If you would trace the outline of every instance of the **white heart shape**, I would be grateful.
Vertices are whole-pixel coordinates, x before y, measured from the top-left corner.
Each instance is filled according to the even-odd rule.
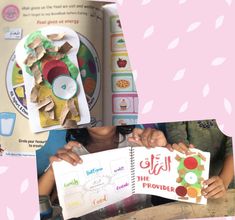
[[[175,38],[174,40],[169,43],[168,48],[169,49],[173,49],[177,47],[179,43],[179,38]]]
[[[188,108],[188,102],[185,102],[180,108],[179,113],[181,113],[185,112]]]
[[[147,28],[144,34],[144,39],[145,39],[151,36],[154,32],[154,26],[152,25],[148,28]]]
[[[222,16],[220,16],[216,19],[215,28],[216,29],[220,28],[223,24],[224,18],[223,14]]]
[[[203,97],[204,97],[208,96],[210,89],[209,84],[206,84],[203,89]]]
[[[193,23],[188,27],[187,32],[191,32],[196,30],[201,24],[201,22],[195,22]]]
[[[153,103],[154,103],[152,99],[151,101],[147,102],[144,106],[143,111],[142,109],[142,114],[145,114],[151,111],[152,109]]]
[[[28,179],[25,179],[21,184],[20,191],[21,195],[23,193],[28,189],[29,183]]]
[[[224,105],[226,112],[230,115],[232,112],[232,106],[229,100],[225,98],[224,99]]]
[[[218,57],[214,59],[211,64],[213,66],[218,66],[223,64],[226,60],[226,58],[224,57]]]
[[[186,69],[185,68],[178,71],[177,72],[174,77],[173,80],[176,81],[181,80],[184,76]]]
[[[1,166],[0,169],[0,174],[1,174],[5,173],[8,169],[9,168],[5,166]]]

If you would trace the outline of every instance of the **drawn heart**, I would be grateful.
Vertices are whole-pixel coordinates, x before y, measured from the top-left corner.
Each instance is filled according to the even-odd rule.
[[[66,85],[65,84],[60,87],[65,90],[66,90]]]

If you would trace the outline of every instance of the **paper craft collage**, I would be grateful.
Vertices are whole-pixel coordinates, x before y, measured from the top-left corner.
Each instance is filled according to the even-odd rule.
[[[104,1],[98,0],[47,0],[35,1],[1,0],[0,5],[0,49],[2,53],[0,63],[0,220],[13,220],[17,219],[34,220],[108,220],[193,219],[200,218],[235,219],[235,187],[234,138],[235,134],[233,106],[235,102],[235,97],[231,91],[233,87],[234,53],[234,35],[232,29],[235,18],[235,0],[205,1],[177,0],[167,1],[141,0],[137,1],[117,0]]]

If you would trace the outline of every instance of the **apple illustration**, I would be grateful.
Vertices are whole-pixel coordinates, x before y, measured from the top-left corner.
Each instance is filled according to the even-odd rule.
[[[127,64],[127,61],[120,58],[119,58],[117,62],[118,67],[121,68],[125,68]]]

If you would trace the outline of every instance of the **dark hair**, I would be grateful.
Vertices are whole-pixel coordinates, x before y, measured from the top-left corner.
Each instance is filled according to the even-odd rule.
[[[84,146],[88,145],[89,142],[90,144],[90,136],[87,128],[81,128],[79,129],[68,129],[66,135],[66,142],[73,141],[77,141],[83,145]],[[134,125],[123,125],[121,126],[116,126],[116,130],[117,134],[120,134],[124,136],[131,133],[135,127]]]

